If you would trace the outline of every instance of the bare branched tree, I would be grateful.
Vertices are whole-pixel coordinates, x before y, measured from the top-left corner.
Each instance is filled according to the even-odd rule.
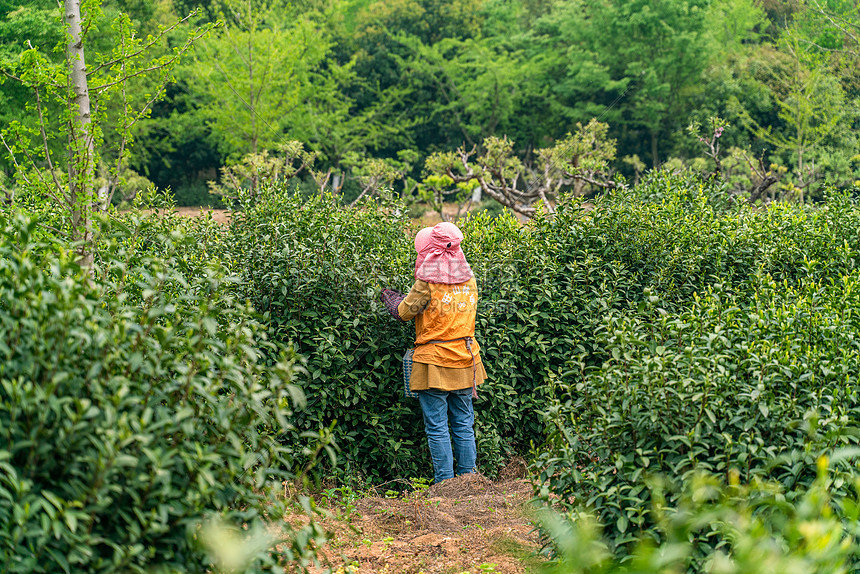
[[[384,189],[390,189],[394,182],[403,177],[402,171],[395,166],[392,161],[378,158],[362,158],[354,162],[355,166],[352,171],[353,174],[358,180],[362,186],[362,191],[350,205],[355,207],[364,197],[371,197],[377,194]]]
[[[310,171],[318,156],[316,152],[306,150],[300,141],[289,141],[278,145],[278,153],[271,156],[267,150],[247,154],[237,163],[222,167],[220,182],[210,181],[208,185],[211,193],[230,199],[238,198],[242,194],[246,194],[252,199],[258,196],[262,182],[283,182],[298,176],[303,172]]]
[[[771,187],[780,180],[772,170],[765,169],[763,158],[760,156],[757,160],[757,165],[753,163],[751,159],[747,157],[747,161],[751,171],[755,176],[756,180],[754,186],[750,191],[749,202],[754,203],[760,199],[766,199],[766,194]]]
[[[475,194],[475,190],[478,186],[477,182],[473,180],[456,184],[448,175],[429,174],[418,186],[418,197],[439,214],[443,221],[456,221],[471,208]],[[445,204],[455,204],[457,210],[451,215],[445,211]]]
[[[708,119],[708,133],[701,133],[701,124],[695,120],[688,126],[687,131],[705,146],[705,156],[714,162],[714,169],[711,173],[711,176],[720,177],[722,173],[722,167],[720,139],[729,123],[719,117],[715,116]]]
[[[519,214],[529,217],[535,215],[536,205],[541,202],[548,213],[554,212],[554,203],[562,191],[569,190],[581,196],[588,187],[609,190],[620,184],[611,178],[608,164],[616,155],[616,142],[607,138],[608,125],[593,119],[586,127],[578,124],[576,131],[552,147],[539,150],[534,165],[528,167],[514,155],[512,141],[506,138],[488,137],[483,142],[483,153],[478,155],[476,146],[468,150],[461,146],[456,152],[435,153],[427,159],[425,166],[430,173],[444,174],[457,184],[477,182],[483,193]]]

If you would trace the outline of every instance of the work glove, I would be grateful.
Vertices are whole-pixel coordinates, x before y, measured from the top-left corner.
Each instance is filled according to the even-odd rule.
[[[397,320],[404,320],[399,316],[398,307],[405,297],[403,294],[395,290],[387,289],[383,289],[380,296],[382,302],[390,314]]]

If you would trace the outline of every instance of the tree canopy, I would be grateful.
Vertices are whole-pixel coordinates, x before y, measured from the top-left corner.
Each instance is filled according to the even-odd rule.
[[[506,138],[514,144],[509,152],[530,169],[537,169],[541,154],[593,119],[608,125],[606,136],[617,149],[605,175],[636,176],[645,167],[684,166],[713,171],[704,145],[687,127],[721,117],[720,149],[741,168],[748,160],[779,176],[778,191],[786,197],[816,199],[824,182],[847,187],[860,179],[860,151],[856,134],[860,121],[860,10],[847,0],[805,0],[790,4],[749,0],[669,0],[657,3],[635,0],[300,0],[106,0],[100,8],[108,16],[86,32],[95,46],[109,45],[111,16],[124,11],[142,35],[199,9],[185,27],[215,26],[174,71],[164,99],[153,104],[151,115],[135,125],[128,166],[160,187],[171,187],[178,196],[201,187],[249,154],[274,153],[286,142],[298,141],[317,155],[316,168],[346,182],[346,200],[360,192],[361,163],[378,159],[396,163],[406,150],[414,158],[395,187],[399,193],[418,193],[414,182],[431,175],[424,161],[435,153],[475,146],[479,158],[489,138]],[[60,11],[28,0],[3,0],[0,21],[0,68],[13,71],[23,52],[31,49],[56,62],[64,34]],[[32,94],[5,76],[0,99],[0,125],[32,116]],[[144,101],[152,86],[138,81],[128,96]],[[168,47],[180,45],[183,31],[176,30]],[[9,181],[13,166],[6,157],[1,164]]]

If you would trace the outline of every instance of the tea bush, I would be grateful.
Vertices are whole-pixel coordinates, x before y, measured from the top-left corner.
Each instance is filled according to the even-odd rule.
[[[476,274],[481,295],[476,328],[489,378],[475,407],[481,470],[492,475],[506,457],[544,443],[549,432],[541,415],[559,394],[572,401],[587,372],[593,377],[631,342],[607,335],[611,321],[632,325],[653,323],[653,297],[670,317],[694,314],[690,307],[711,293],[732,297],[739,309],[754,304],[764,282],[777,282],[789,300],[768,299],[767,305],[791,304],[791,294],[854,272],[860,238],[860,213],[850,198],[834,195],[822,206],[805,207],[777,204],[761,209],[724,202],[718,183],[686,175],[656,172],[635,189],[597,199],[593,207],[567,197],[552,217],[541,214],[525,225],[506,213],[492,218],[480,214],[459,222],[465,234],[463,248]],[[237,289],[264,315],[272,340],[292,343],[308,360],[309,376],[301,383],[309,399],[308,409],[297,416],[297,427],[310,431],[333,426],[341,451],[341,471],[379,478],[427,475],[430,467],[417,405],[399,397],[400,357],[413,339],[413,326],[395,323],[377,302],[379,288],[390,287],[405,291],[411,286],[415,253],[405,207],[397,203],[367,204],[356,210],[338,208],[329,197],[298,198],[287,189],[270,187],[259,202],[245,205],[234,217],[221,257],[242,277]],[[651,345],[640,353],[644,362]]]
[[[552,405],[545,410],[548,440],[534,461],[543,497],[573,508],[589,508],[605,526],[610,549],[622,556],[631,551],[634,540],[658,534],[646,480],[651,476],[665,476],[677,494],[681,481],[700,471],[725,475],[735,468],[743,480],[770,479],[780,482],[788,502],[794,503],[814,480],[813,464],[818,455],[858,441],[858,339],[857,302],[858,208],[849,198],[837,196],[815,209],[775,204],[764,210],[718,208],[703,199],[693,208],[684,186],[674,186],[679,193],[662,197],[659,204],[631,195],[627,202],[596,213],[624,240],[606,246],[605,254],[633,274],[642,293],[625,308],[609,309],[594,326],[593,339],[598,353],[570,360],[568,369],[550,381]],[[840,469],[833,481],[835,497],[843,497],[855,482],[854,467]],[[694,549],[702,555],[725,541],[705,533],[695,540]]]
[[[261,360],[262,351],[276,358],[279,353],[245,304],[233,298],[218,267],[201,266],[202,274],[185,273],[170,259],[153,258],[143,251],[124,251],[128,258],[109,259],[112,246],[101,254],[101,269],[89,279],[62,248],[33,240],[37,222],[20,217],[12,221],[0,218],[0,522],[0,560],[4,572],[210,572],[212,563],[200,538],[200,526],[211,517],[220,517],[235,525],[252,525],[278,517],[279,506],[272,503],[268,482],[294,477],[292,451],[274,439],[289,430],[293,407],[303,404],[302,392],[290,382],[296,368],[294,355],[286,355],[267,366]],[[269,571],[281,561],[301,558],[314,529],[284,535],[284,552],[251,563],[246,571]],[[114,230],[114,246],[136,244],[137,238],[148,237],[150,252],[170,250],[184,241],[146,234],[145,226]]]
[[[812,482],[815,473],[805,472],[820,454],[860,440],[858,382],[860,363],[858,304],[859,272],[838,281],[803,281],[796,288],[762,277],[752,306],[721,288],[713,288],[681,313],[668,314],[654,295],[638,313],[610,315],[594,336],[611,354],[601,366],[561,374],[555,387],[559,400],[546,414],[551,429],[547,449],[536,459],[544,494],[588,505],[608,528],[613,548],[636,539],[655,525],[644,479],[650,475],[666,476],[676,482],[703,470],[724,475],[734,468],[744,481],[767,478],[780,482],[789,501]],[[838,488],[846,479],[837,476]]]
[[[816,476],[808,470],[819,455],[858,440],[855,374],[858,370],[856,309],[860,212],[851,198],[835,194],[818,207],[777,204],[757,209],[725,201],[718,182],[657,171],[636,188],[597,199],[592,206],[567,197],[552,216],[541,214],[524,225],[508,214],[473,216],[459,223],[465,234],[463,247],[476,274],[481,295],[476,329],[489,377],[475,408],[480,470],[492,476],[507,456],[533,450],[541,495],[576,510],[587,508],[604,523],[610,548],[623,558],[642,536],[663,541],[647,482],[652,475],[666,476],[668,504],[678,503],[682,481],[704,471],[725,475],[735,468],[744,481],[777,480],[789,502],[799,501]],[[106,227],[103,276],[130,305],[144,306],[153,282],[167,295],[249,301],[275,345],[292,344],[308,361],[298,380],[308,407],[291,415],[292,426],[276,433],[285,455],[304,457],[300,445],[303,433],[333,432],[340,452],[337,474],[377,480],[428,475],[430,464],[417,403],[400,397],[401,355],[414,339],[413,326],[393,321],[377,300],[384,286],[406,291],[412,283],[414,254],[406,207],[396,202],[366,202],[358,209],[345,209],[330,197],[304,196],[284,187],[268,186],[256,200],[243,202],[226,231],[205,222],[177,224],[151,218],[145,226],[128,219],[130,232]],[[716,530],[696,532],[692,554],[697,560],[727,541]],[[210,263],[226,265],[238,278],[213,290],[205,288]],[[160,275],[141,263],[151,254],[174,260],[180,277]],[[854,481],[852,467],[834,469],[832,493],[840,501]],[[278,346],[255,345],[257,366],[276,364]]]
[[[308,400],[307,408],[296,414],[294,424],[300,429],[316,431],[334,426],[344,469],[372,476],[419,475],[422,432],[417,403],[406,402],[398,395],[402,354],[410,342],[409,326],[394,322],[377,301],[382,287],[409,289],[411,239],[406,232],[406,215],[387,209],[348,210],[339,208],[330,197],[315,196],[305,201],[285,187],[264,189],[262,201],[244,205],[242,210],[235,213],[226,242],[224,258],[241,274],[240,292],[265,319],[271,339],[294,345],[297,352],[307,358],[307,376],[300,381]]]
[[[137,199],[137,209],[113,214],[96,221],[98,239],[96,243],[94,276],[99,283],[114,283],[129,304],[144,304],[141,289],[143,276],[150,276],[150,280],[159,283],[166,297],[186,295],[189,279],[206,277],[213,268],[224,274],[225,263],[221,258],[224,227],[212,219],[211,214],[205,217],[182,217],[177,215],[172,197],[167,193],[150,190],[149,194],[141,194]],[[160,278],[153,278],[149,268],[153,262],[160,267],[167,261],[172,272]],[[229,290],[236,277],[225,277],[221,284],[222,290]]]
[[[857,267],[860,244],[860,213],[854,201],[845,195],[831,194],[826,203],[815,207],[774,203],[763,209],[751,207],[745,204],[729,205],[714,199],[716,183],[690,175],[679,175],[663,171],[651,173],[636,189],[624,191],[598,201],[585,220],[577,213],[563,208],[553,224],[559,234],[567,231],[559,243],[564,246],[577,241],[583,250],[619,265],[633,276],[632,291],[623,294],[633,307],[643,299],[644,288],[652,288],[672,310],[676,304],[684,307],[709,286],[720,284],[751,295],[756,287],[747,281],[762,272],[779,281],[796,282],[804,278],[836,277]]]
[[[266,318],[272,339],[292,343],[307,360],[308,376],[302,381],[309,407],[296,415],[296,426],[314,431],[334,425],[344,471],[378,479],[427,475],[430,465],[417,401],[404,401],[400,389],[402,352],[414,341],[414,326],[395,323],[378,301],[379,290],[387,286],[406,292],[412,284],[415,253],[405,208],[398,204],[368,205],[358,210],[341,209],[325,196],[303,200],[283,189],[269,188],[262,201],[247,206],[233,218],[225,256],[242,276],[240,290]],[[555,248],[548,250],[551,240],[540,228],[522,227],[511,214],[490,220],[486,215],[463,222],[466,252],[478,279],[482,300],[479,307],[478,332],[491,382],[482,388],[477,406],[476,432],[483,471],[493,475],[507,456],[527,450],[531,441],[540,437],[544,426],[537,412],[545,392],[545,372],[562,367],[578,346],[587,345],[580,325],[598,303],[581,294],[574,296],[568,268],[554,261]],[[595,283],[594,292],[604,293],[599,281],[608,273],[586,260],[577,264],[577,278]],[[568,319],[570,330],[558,330],[558,321]]]
[[[731,476],[728,483],[708,474],[696,474],[686,479],[674,505],[667,505],[663,496],[665,488],[658,479],[647,485],[654,494],[653,512],[658,518],[657,530],[661,533],[661,542],[656,542],[648,535],[636,541],[632,555],[622,560],[613,556],[601,534],[600,524],[588,513],[576,512],[561,516],[546,512],[542,522],[559,552],[542,570],[547,574],[596,574],[701,571],[730,574],[772,572],[850,572],[860,556],[857,521],[860,516],[857,494],[837,500],[832,495],[834,480],[828,469],[827,456],[818,460],[818,477],[791,505],[783,500],[784,489],[771,483],[756,481],[749,485],[741,485],[736,475]],[[713,532],[728,543],[719,548],[708,548],[704,556],[694,543],[702,532]],[[842,463],[858,453],[836,452]]]

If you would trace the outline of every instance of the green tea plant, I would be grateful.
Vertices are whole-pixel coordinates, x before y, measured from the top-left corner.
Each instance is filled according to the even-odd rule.
[[[665,486],[660,479],[653,480],[649,487],[654,493],[654,512],[659,518],[657,527],[662,536],[659,543],[647,534],[636,542],[632,555],[621,561],[613,556],[601,534],[600,524],[588,513],[570,513],[562,516],[548,511],[543,516],[542,523],[559,553],[542,570],[548,574],[639,573],[701,571],[720,573],[779,572],[850,572],[860,555],[857,540],[857,479],[852,496],[838,500],[831,493],[835,478],[828,472],[828,458],[823,456],[817,462],[817,479],[790,505],[783,498],[785,492],[779,485],[758,481],[745,486],[739,483],[737,475],[730,475],[728,483],[708,473],[695,474],[685,481],[674,505],[669,505],[663,497]],[[723,542],[718,548],[709,548],[703,557],[695,558],[702,553],[695,544],[703,532],[718,535]],[[844,451],[835,456],[844,459]]]
[[[266,321],[271,339],[294,344],[296,351],[307,358],[307,375],[300,380],[309,405],[293,420],[298,428],[311,431],[334,426],[344,470],[370,477],[397,475],[418,476],[422,437],[418,405],[400,399],[401,355],[410,343],[410,326],[394,322],[378,301],[378,293],[385,287],[409,290],[411,239],[407,232],[405,211],[393,204],[381,209],[346,210],[338,208],[330,196],[315,196],[305,202],[283,186],[271,186],[261,189],[261,200],[246,204],[235,214],[227,237],[224,258],[241,273],[240,296],[249,300]]]
[[[684,311],[669,314],[651,294],[636,312],[610,314],[595,333],[596,341],[610,354],[601,366],[575,369],[562,374],[554,385],[555,404],[545,411],[550,439],[535,461],[544,498],[558,496],[572,507],[588,506],[606,526],[613,549],[624,554],[626,545],[656,525],[645,480],[655,473],[677,483],[701,470],[721,474],[737,472],[742,480],[769,479],[779,482],[789,503],[816,478],[809,470],[818,456],[841,446],[857,444],[860,433],[855,425],[860,409],[857,391],[860,354],[856,341],[860,323],[856,312],[859,275],[856,271],[839,279],[820,280],[806,279],[794,287],[766,276],[756,278],[757,288],[752,302],[720,285],[711,288]],[[851,468],[834,478],[835,493],[854,483]]]
[[[550,432],[541,415],[557,397],[571,398],[586,373],[599,372],[628,343],[605,335],[612,320],[650,325],[661,309],[670,317],[697,312],[690,307],[712,293],[733,297],[739,309],[754,304],[765,283],[772,282],[770,304],[780,305],[819,282],[835,281],[855,269],[860,238],[860,212],[848,196],[834,195],[820,207],[774,204],[763,210],[728,202],[719,182],[689,174],[658,172],[648,175],[637,188],[597,199],[592,207],[575,198],[562,198],[551,216],[538,211],[526,225],[509,214],[471,216],[458,222],[465,235],[463,248],[477,277],[481,298],[477,320],[477,335],[489,377],[475,406],[481,470],[492,475],[506,457],[544,443]],[[263,317],[272,341],[292,342],[307,361],[308,376],[301,381],[310,405],[295,417],[297,428],[309,431],[332,427],[340,449],[340,472],[384,480],[430,472],[417,405],[399,398],[400,356],[413,340],[413,326],[394,323],[377,302],[380,288],[391,287],[405,292],[412,283],[414,254],[406,207],[396,202],[367,202],[357,209],[341,209],[326,195],[303,200],[283,185],[272,185],[236,213],[218,257],[239,274],[238,296],[248,299]],[[653,351],[649,345],[636,360]]]
[[[308,377],[301,383],[308,397],[308,408],[297,414],[296,426],[310,430],[334,426],[343,470],[381,479],[427,474],[430,468],[417,403],[404,401],[400,395],[401,355],[414,339],[414,326],[395,323],[378,302],[379,289],[392,286],[406,293],[413,281],[414,251],[405,208],[399,203],[367,204],[360,210],[339,210],[330,198],[317,196],[305,202],[282,187],[271,187],[261,200],[248,205],[234,216],[224,256],[241,274],[240,292],[265,316],[273,340],[293,343],[300,354],[308,358]],[[482,388],[477,410],[476,433],[484,471],[494,475],[506,457],[529,448],[530,441],[540,437],[544,427],[538,413],[547,372],[562,368],[572,352],[585,343],[586,332],[578,328],[589,316],[585,309],[601,304],[573,291],[566,267],[554,262],[559,249],[545,233],[552,221],[544,217],[532,227],[523,227],[509,213],[491,221],[483,216],[460,222],[467,237],[464,247],[477,276],[482,296],[477,331],[492,381]],[[609,275],[593,260],[582,264],[580,277],[596,282]],[[569,319],[570,332],[558,333],[559,318]]]
[[[106,216],[96,220],[94,227],[97,231],[98,246],[95,252],[95,278],[101,282],[114,283],[130,303],[144,304],[140,279],[146,274],[151,275],[149,268],[154,261],[158,267],[166,260],[174,271],[160,280],[166,297],[179,296],[187,292],[191,278],[201,279],[210,274],[212,269],[224,268],[222,243],[223,227],[210,217],[180,217],[175,210],[175,201],[169,192],[158,191],[153,188],[135,198],[135,209]],[[226,292],[235,284],[235,277],[226,275],[219,286]]]
[[[203,523],[219,517],[226,525],[253,527],[277,518],[281,510],[270,493],[269,482],[293,479],[296,473],[293,450],[302,445],[284,445],[276,439],[290,429],[293,410],[304,403],[302,391],[291,382],[298,367],[296,356],[266,341],[265,330],[245,303],[231,296],[222,268],[200,264],[201,273],[188,273],[182,262],[152,256],[183,244],[178,229],[169,238],[146,232],[146,225],[115,229],[113,238],[126,237],[126,245],[149,242],[148,250],[104,252],[94,277],[79,266],[74,255],[60,246],[33,241],[38,222],[21,216],[11,220],[0,215],[0,524],[0,561],[5,572],[208,572],[214,560],[201,537]],[[244,571],[265,571],[304,559],[308,544],[321,534],[313,525],[294,533],[281,524],[280,550],[269,553],[259,547]],[[263,352],[276,360],[263,363]]]

